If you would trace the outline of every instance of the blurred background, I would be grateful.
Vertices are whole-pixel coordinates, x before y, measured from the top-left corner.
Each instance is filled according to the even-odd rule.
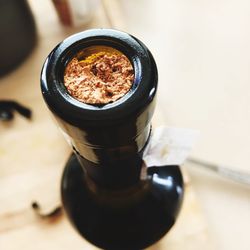
[[[246,0],[174,0],[54,0],[34,1],[16,0],[0,1],[0,104],[0,121],[0,225],[0,248],[5,250],[22,248],[33,249],[28,237],[34,237],[38,242],[37,249],[66,249],[74,243],[81,247],[81,241],[65,220],[52,225],[37,221],[36,217],[29,211],[31,200],[39,199],[48,210],[60,202],[59,186],[61,172],[70,150],[58,132],[43,102],[39,84],[40,70],[47,55],[58,43],[71,34],[91,28],[110,27],[122,30],[132,34],[140,39],[149,47],[155,58],[159,72],[159,85],[157,111],[155,118],[156,122],[169,126],[197,129],[202,133],[193,151],[191,156],[210,162],[225,165],[236,171],[243,171],[250,174],[249,162],[250,158],[250,36],[250,2]],[[185,209],[190,209],[180,218],[179,227],[168,237],[169,249],[199,249],[203,246],[209,249],[232,250],[238,249],[245,250],[250,248],[248,233],[250,229],[250,187],[229,181],[188,162],[183,167],[192,191],[192,203],[196,208],[185,204]],[[11,102],[6,104],[6,100],[17,102],[32,111],[32,118]],[[64,239],[64,243],[57,241],[67,230],[71,231]],[[163,243],[151,249],[167,249]],[[82,249],[94,249],[86,243]],[[29,120],[22,116],[23,112]],[[47,230],[53,230],[49,235]]]

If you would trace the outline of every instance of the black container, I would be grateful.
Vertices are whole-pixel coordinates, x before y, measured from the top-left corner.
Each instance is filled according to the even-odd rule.
[[[34,21],[32,13],[26,0],[0,0],[0,76],[5,74],[12,70],[24,60],[29,54],[33,48],[36,42],[36,30]]]
[[[179,168],[175,166],[149,168],[143,179],[141,175],[143,163],[142,154],[149,140],[151,130],[150,123],[154,110],[158,78],[156,64],[150,52],[142,42],[130,35],[119,31],[107,29],[95,29],[76,34],[68,38],[61,43],[51,52],[44,65],[41,76],[41,83],[43,96],[49,108],[56,118],[61,128],[71,144],[75,154],[71,156],[65,169],[62,181],[62,198],[65,209],[72,223],[85,238],[94,244],[105,249],[124,249],[128,250],[145,248],[161,238],[173,226],[181,204],[183,195],[183,182]],[[87,47],[100,45],[115,48],[127,56],[133,65],[135,77],[131,90],[124,96],[115,102],[101,106],[88,105],[80,102],[70,96],[63,84],[63,77],[66,64],[80,51]]]

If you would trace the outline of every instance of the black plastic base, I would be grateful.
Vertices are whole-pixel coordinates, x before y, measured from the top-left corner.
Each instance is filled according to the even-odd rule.
[[[139,182],[138,185],[122,191],[109,190],[103,190],[89,182],[75,155],[72,155],[67,164],[63,176],[61,189],[64,208],[73,225],[83,237],[93,244],[103,249],[114,250],[136,250],[143,249],[151,245],[160,239],[168,232],[175,222],[182,203],[183,198],[184,186],[182,176],[178,166],[151,167],[147,169],[147,179]]]

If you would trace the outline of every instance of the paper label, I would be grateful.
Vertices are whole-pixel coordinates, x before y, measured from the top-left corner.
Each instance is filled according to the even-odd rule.
[[[189,155],[200,133],[196,130],[179,128],[174,128],[162,126],[157,128],[156,128],[151,136],[149,143],[146,148],[143,155],[143,159],[147,167],[155,166],[174,165],[182,165]]]

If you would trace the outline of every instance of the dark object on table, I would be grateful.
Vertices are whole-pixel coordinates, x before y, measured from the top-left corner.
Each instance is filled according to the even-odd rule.
[[[39,204],[37,202],[33,202],[31,206],[38,216],[42,218],[42,219],[53,218],[56,216],[59,216],[62,212],[62,208],[63,207],[59,206],[55,208],[51,211],[47,213],[43,213],[41,212],[41,208]]]
[[[36,40],[36,32],[34,20],[30,9],[26,0],[0,0],[0,76],[5,74],[13,69],[25,59],[31,51],[35,44]]]
[[[74,153],[70,158],[64,171],[61,186],[63,205],[67,214],[73,225],[83,237],[100,248],[112,250],[128,250],[143,249],[156,242],[167,233],[176,221],[183,200],[184,186],[182,176],[178,166],[151,167],[146,170],[143,166],[142,155],[150,139],[151,129],[151,120],[154,110],[158,78],[156,65],[151,53],[141,41],[126,33],[108,29],[95,29],[76,34],[66,39],[53,50],[44,64],[41,76],[41,84],[43,96],[49,108],[57,120],[61,128],[71,143]],[[64,70],[68,62],[80,51],[91,46],[108,46],[120,51],[128,58],[133,66],[135,79],[129,92],[116,101],[100,106],[82,103],[72,97],[67,90],[63,83]],[[145,177],[141,177],[142,169],[145,173]]]
[[[9,121],[13,119],[14,117],[14,111],[16,111],[21,115],[27,118],[28,119],[30,119],[32,115],[32,111],[29,108],[25,107],[17,102],[16,101],[4,100],[5,101],[0,101],[0,121]]]

